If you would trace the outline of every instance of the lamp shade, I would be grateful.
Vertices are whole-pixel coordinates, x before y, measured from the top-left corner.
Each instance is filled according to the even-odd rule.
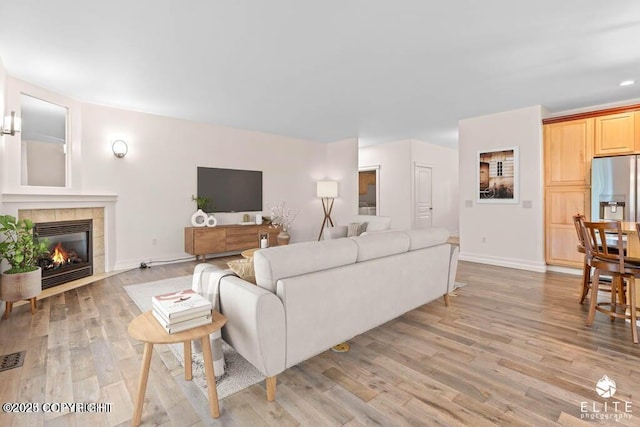
[[[334,181],[317,181],[317,197],[322,198],[336,198],[338,195],[338,182]]]

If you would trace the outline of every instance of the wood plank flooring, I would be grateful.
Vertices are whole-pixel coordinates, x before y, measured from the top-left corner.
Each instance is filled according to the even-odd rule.
[[[142,420],[144,425],[186,426],[199,425],[264,426],[326,425],[457,425],[472,426],[495,425],[586,425],[581,418],[581,405],[604,412],[603,401],[595,392],[595,383],[605,374],[617,382],[617,393],[608,401],[610,414],[614,402],[632,402],[632,418],[615,421],[591,421],[596,424],[640,425],[640,346],[631,343],[629,324],[598,314],[592,328],[585,327],[587,307],[579,304],[580,277],[554,273],[545,274],[460,262],[457,280],[468,285],[457,290],[450,307],[445,307],[441,299],[419,308],[351,340],[350,353],[325,352],[279,375],[276,402],[267,402],[263,382],[221,401],[221,418],[209,419],[206,398],[193,384],[184,381],[182,368],[166,346],[155,347]],[[0,372],[0,402],[45,403],[84,402],[112,403],[110,413],[41,412],[29,414],[0,413],[0,426],[109,426],[130,425],[144,345],[128,337],[127,324],[140,312],[122,286],[191,274],[195,261],[126,272],[38,301],[37,313],[31,317],[28,305],[15,308],[8,320],[0,321],[0,354],[27,350],[24,367]],[[223,265],[227,258],[209,262]]]

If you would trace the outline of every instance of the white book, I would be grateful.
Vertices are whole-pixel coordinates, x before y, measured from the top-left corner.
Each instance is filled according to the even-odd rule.
[[[171,320],[175,317],[181,317],[191,313],[206,309],[212,310],[212,303],[191,289],[159,295],[152,297],[152,301],[153,307],[163,313],[167,318]]]
[[[200,326],[212,323],[212,318],[211,314],[195,318],[181,322],[168,324],[160,314],[154,309],[152,312],[156,319],[160,324],[169,334],[176,333],[190,329]]]
[[[157,306],[153,305],[153,310],[159,314],[167,324],[173,324],[204,316],[208,315],[212,315],[212,309],[207,307],[193,311],[190,311],[183,313],[178,314],[170,318],[160,309]]]

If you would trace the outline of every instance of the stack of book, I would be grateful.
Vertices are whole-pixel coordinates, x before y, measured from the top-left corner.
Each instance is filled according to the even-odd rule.
[[[212,323],[212,303],[191,289],[165,294],[152,297],[152,312],[154,316],[165,330],[170,334],[179,332],[207,324]]]

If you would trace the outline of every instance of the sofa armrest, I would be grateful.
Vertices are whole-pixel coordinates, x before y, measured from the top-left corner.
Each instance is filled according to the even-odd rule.
[[[284,308],[282,302],[275,294],[236,277],[226,277],[221,280],[220,287],[220,306],[222,314],[227,318],[227,322],[222,331],[222,338],[248,361],[266,376],[271,378],[285,370],[285,350],[286,337]]]
[[[333,227],[325,228],[323,232],[323,239],[326,240],[335,239],[340,238],[347,237],[348,227],[346,226],[335,226]]]

